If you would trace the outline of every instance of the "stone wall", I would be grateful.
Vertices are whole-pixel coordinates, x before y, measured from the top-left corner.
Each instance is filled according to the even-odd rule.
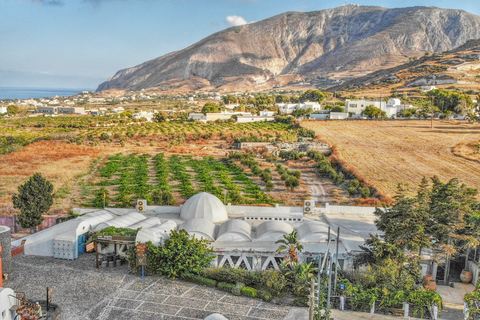
[[[2,255],[3,273],[10,273],[11,271],[11,258],[12,260],[11,253],[11,230],[9,227],[5,226],[0,226],[0,242],[2,246]]]

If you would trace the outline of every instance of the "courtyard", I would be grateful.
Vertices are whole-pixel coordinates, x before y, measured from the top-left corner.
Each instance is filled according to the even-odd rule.
[[[291,307],[267,303],[261,300],[232,295],[221,291],[178,280],[171,280],[161,276],[149,276],[142,278],[134,274],[129,274],[127,266],[102,269],[95,269],[95,254],[84,254],[75,260],[62,260],[49,257],[19,255],[13,258],[11,274],[5,284],[16,292],[24,292],[30,301],[46,300],[46,287],[53,288],[53,302],[60,307],[60,319],[71,320],[77,319],[81,320],[94,319],[110,320],[133,319],[179,320],[184,319],[203,319],[213,313],[221,313],[230,320],[284,319],[291,311]]]

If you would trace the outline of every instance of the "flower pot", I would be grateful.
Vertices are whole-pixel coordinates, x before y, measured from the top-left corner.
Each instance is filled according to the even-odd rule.
[[[468,284],[472,279],[472,272],[468,271],[470,270],[463,269],[460,275],[460,277],[461,281],[465,284]]]

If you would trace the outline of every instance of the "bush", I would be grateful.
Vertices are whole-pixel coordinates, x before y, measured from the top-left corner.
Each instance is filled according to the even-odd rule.
[[[241,293],[242,295],[254,298],[257,296],[257,290],[253,288],[245,286],[241,288]]]
[[[219,282],[230,283],[234,284],[237,283],[245,283],[248,285],[254,285],[254,281],[252,273],[244,269],[236,268],[222,268],[219,267],[215,268],[208,268],[203,270],[201,274],[206,278],[213,279]]]
[[[236,283],[234,288],[233,288],[231,293],[238,296],[241,295],[241,290],[244,286],[244,284],[242,283]]]
[[[256,272],[253,274],[255,283],[259,284],[264,287],[270,292],[272,296],[279,296],[287,284],[287,281],[285,277],[281,272],[274,270],[265,270],[263,271]]]
[[[286,160],[299,160],[302,156],[303,155],[296,151],[287,151],[283,150],[279,152],[279,157]]]
[[[234,287],[235,289],[235,284],[232,284],[224,282],[218,282],[217,284],[217,288],[221,290],[229,293],[233,293]]]
[[[148,263],[147,270],[152,273],[159,273],[172,278],[181,277],[191,277],[187,274],[200,274],[203,269],[207,267],[214,258],[210,253],[214,251],[208,247],[208,241],[190,236],[186,230],[174,230],[170,232],[170,238],[166,240],[163,246],[156,247],[151,242],[147,242],[147,261]],[[136,254],[134,250],[128,250],[127,255],[130,265],[134,269],[138,269],[136,263]]]
[[[264,301],[268,302],[272,301],[272,296],[266,291],[261,290],[257,290],[257,297],[263,300]]]
[[[364,198],[368,198],[370,196],[371,192],[369,188],[367,187],[363,187],[361,188],[360,189],[361,197]]]
[[[216,287],[217,283],[217,281],[210,279],[202,277],[202,276],[195,275],[191,277],[193,281],[193,282],[210,287]]]

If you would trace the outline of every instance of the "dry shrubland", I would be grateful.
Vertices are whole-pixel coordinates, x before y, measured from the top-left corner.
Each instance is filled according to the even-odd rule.
[[[463,144],[473,146],[478,143],[480,131],[480,125],[445,121],[434,121],[432,129],[429,121],[420,120],[409,121],[303,121],[302,126],[315,131],[319,140],[326,142],[333,147],[333,156],[344,168],[353,173],[366,184],[375,187],[383,197],[391,197],[395,194],[399,183],[406,183],[414,190],[424,176],[429,177],[436,175],[445,181],[456,177],[466,184],[472,187],[480,187],[480,167],[479,158],[464,157],[461,152],[455,152]]]

